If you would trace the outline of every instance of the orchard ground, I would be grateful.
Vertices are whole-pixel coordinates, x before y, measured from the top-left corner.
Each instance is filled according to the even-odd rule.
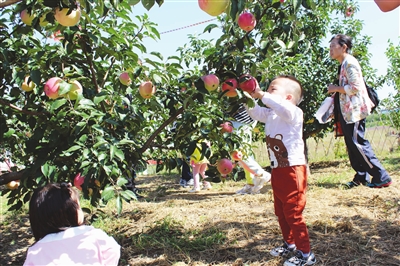
[[[86,217],[87,223],[101,228],[116,239],[122,247],[120,265],[272,265],[283,265],[283,260],[269,255],[269,249],[281,244],[281,235],[273,209],[272,191],[269,183],[258,195],[235,195],[235,191],[244,186],[244,180],[213,184],[213,189],[194,194],[178,186],[179,175],[165,173],[161,175],[143,176],[138,177],[138,185],[143,191],[144,198],[124,205],[123,213],[117,217],[113,203]],[[347,159],[311,163],[307,204],[304,214],[310,233],[312,248],[317,257],[318,265],[400,265],[400,149],[379,157],[393,178],[393,186],[381,189],[372,189],[365,187],[359,187],[349,190],[343,189],[340,185],[352,179],[353,172]],[[25,258],[27,248],[34,242],[30,231],[26,206],[21,212],[7,212],[6,199],[1,200],[0,256],[0,265],[22,265]],[[85,207],[90,208],[86,201],[81,201]]]

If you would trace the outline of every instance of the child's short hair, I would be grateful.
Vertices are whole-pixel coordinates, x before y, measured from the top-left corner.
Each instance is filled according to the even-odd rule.
[[[37,241],[49,234],[63,231],[70,227],[74,227],[79,226],[78,211],[80,209],[78,192],[72,188],[71,184],[67,183],[52,183],[45,186],[35,189],[29,204],[29,218],[31,227],[35,240]]]
[[[280,76],[276,76],[273,80],[281,78],[287,80],[286,88],[287,92],[293,95],[296,105],[298,105],[302,102],[304,93],[304,91],[300,82],[298,79],[291,75],[278,75]]]

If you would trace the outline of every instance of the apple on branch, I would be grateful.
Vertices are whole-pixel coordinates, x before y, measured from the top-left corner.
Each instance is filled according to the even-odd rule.
[[[240,28],[248,32],[252,30],[253,30],[256,25],[256,20],[253,14],[249,12],[245,12],[241,14],[240,15],[238,19],[238,24]]]
[[[227,9],[228,5],[231,2],[228,0],[198,0],[198,4],[201,10],[212,16],[217,16],[221,14]]]
[[[81,11],[79,8],[71,11],[72,12],[68,14],[68,13],[70,9],[69,8],[65,8],[59,9],[61,8],[56,8],[55,14],[54,16],[58,23],[59,23],[63,26],[67,26],[66,27],[70,26],[74,26],[79,22],[81,15]]]
[[[130,85],[132,81],[129,75],[129,73],[125,72],[124,72],[119,75],[119,79],[121,83],[122,84],[126,86],[129,86]]]
[[[256,89],[257,83],[256,79],[249,74],[243,74],[239,79],[239,88],[242,90],[246,92],[251,93]]]
[[[220,125],[222,134],[223,133],[232,133],[233,131],[233,127],[231,123],[229,122],[225,122],[221,124]]]
[[[220,160],[217,163],[217,169],[220,174],[224,176],[232,172],[233,168],[233,162],[228,159],[225,158]]]
[[[31,92],[36,86],[36,85],[32,80],[31,81],[29,76],[26,76],[22,84],[21,85],[21,89],[27,92]]]
[[[71,88],[69,92],[68,92],[66,96],[71,100],[75,100],[77,99],[79,95],[83,93],[83,88],[81,84],[76,80],[73,80],[71,84]]]
[[[210,92],[216,90],[219,86],[219,79],[216,75],[212,74],[207,74],[209,75],[202,76],[201,79],[203,80],[205,88]]]
[[[64,81],[62,79],[57,77],[52,77],[54,78],[50,78],[45,84],[44,87],[44,91],[47,97],[48,97],[51,99],[56,99],[62,96],[57,92],[59,91],[60,83]]]
[[[145,81],[147,82],[142,82],[139,87],[139,93],[144,99],[148,99],[152,97],[155,93],[156,92],[156,88],[155,87],[151,81]]]
[[[238,82],[237,82],[236,78],[231,78],[226,80],[222,83],[221,90],[224,91],[222,92],[227,91],[224,95],[228,97],[235,97],[238,95],[236,90],[238,86]]]
[[[23,23],[29,26],[33,25],[32,24],[33,19],[34,21],[35,16],[34,14],[30,14],[26,8],[25,10],[21,11],[20,16],[21,19]]]

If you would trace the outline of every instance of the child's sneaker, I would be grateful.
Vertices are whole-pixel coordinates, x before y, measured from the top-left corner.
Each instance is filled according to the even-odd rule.
[[[274,248],[270,252],[271,255],[276,257],[281,256],[286,256],[291,252],[292,252],[296,251],[296,247],[290,248],[288,246],[285,242],[282,246]]]
[[[196,193],[200,191],[201,190],[200,187],[196,187],[198,188],[194,187],[190,190],[188,191],[191,193]]]
[[[269,182],[271,178],[271,174],[269,172],[265,171],[264,171],[261,176],[255,176],[253,180],[254,180],[254,185],[251,191],[251,194],[256,194],[260,193],[260,191],[264,186],[267,182]]]
[[[284,266],[297,266],[312,265],[316,263],[316,259],[313,253],[311,251],[308,257],[304,257],[302,252],[298,250],[297,250],[294,257],[291,258],[285,261]]]
[[[248,184],[246,184],[243,188],[237,191],[236,190],[236,194],[244,195],[247,194],[251,194],[251,193],[253,186]]]
[[[211,182],[204,181],[203,184],[203,190],[210,190],[212,187],[210,183]]]

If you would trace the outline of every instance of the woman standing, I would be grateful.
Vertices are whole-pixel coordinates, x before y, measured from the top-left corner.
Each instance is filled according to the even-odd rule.
[[[368,96],[360,65],[356,59],[349,53],[352,47],[352,41],[351,37],[342,34],[338,34],[330,40],[330,57],[340,62],[341,66],[339,76],[339,86],[333,85],[328,85],[328,93],[335,93],[335,107],[338,111],[339,120],[344,136],[351,165],[356,173],[352,181],[346,184],[346,188],[352,188],[361,184],[374,188],[388,187],[392,182],[391,178],[379,161],[373,151],[369,141],[364,138],[365,132],[365,118],[370,114],[371,109],[374,105]]]

